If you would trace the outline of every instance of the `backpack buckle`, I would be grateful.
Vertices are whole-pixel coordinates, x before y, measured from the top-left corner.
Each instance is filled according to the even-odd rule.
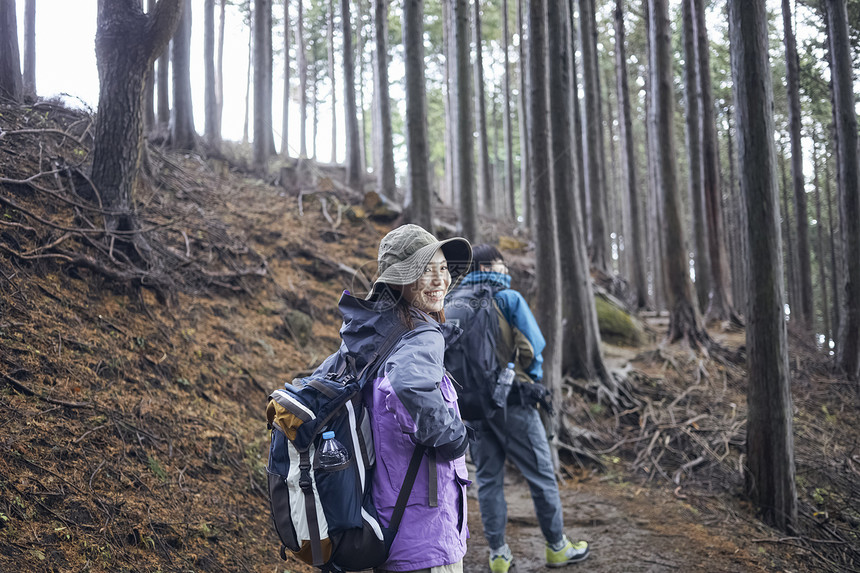
[[[300,472],[299,485],[302,491],[309,491],[312,487],[312,480],[310,474],[309,467],[300,467]]]

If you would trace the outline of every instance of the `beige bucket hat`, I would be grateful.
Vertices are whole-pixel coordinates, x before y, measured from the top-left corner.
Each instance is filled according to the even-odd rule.
[[[459,237],[452,238],[441,241],[422,227],[412,224],[407,224],[396,228],[383,237],[379,245],[378,258],[378,277],[374,283],[373,290],[381,283],[392,285],[408,285],[418,280],[437,250],[441,248],[447,260],[453,285],[460,276],[468,270],[472,258],[471,245],[466,239]]]

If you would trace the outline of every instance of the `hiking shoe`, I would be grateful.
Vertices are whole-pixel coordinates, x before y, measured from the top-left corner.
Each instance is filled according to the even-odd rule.
[[[582,561],[589,555],[589,547],[587,542],[583,541],[571,542],[565,535],[560,543],[560,548],[556,550],[548,544],[546,547],[546,563],[547,567],[555,568]]]
[[[499,548],[491,551],[489,559],[489,565],[491,573],[508,573],[513,561],[512,553],[508,545],[506,544]]]

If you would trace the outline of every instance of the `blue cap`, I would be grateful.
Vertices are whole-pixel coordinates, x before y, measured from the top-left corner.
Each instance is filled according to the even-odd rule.
[[[512,369],[516,368],[515,367],[514,363],[508,363],[507,368]]]
[[[325,431],[322,435],[323,439],[330,439],[335,437],[335,432],[333,431]]]

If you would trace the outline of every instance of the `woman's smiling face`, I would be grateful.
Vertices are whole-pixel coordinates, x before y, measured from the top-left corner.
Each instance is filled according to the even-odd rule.
[[[403,295],[412,306],[427,313],[440,312],[444,306],[444,298],[451,283],[451,278],[446,259],[442,250],[438,249],[428,264],[420,278],[412,284],[403,286]]]

